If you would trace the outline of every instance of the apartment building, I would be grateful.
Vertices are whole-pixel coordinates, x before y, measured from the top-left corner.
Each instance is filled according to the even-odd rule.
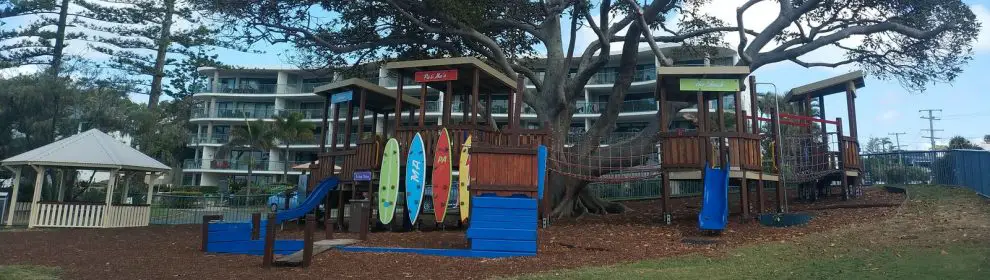
[[[319,136],[310,141],[290,143],[286,151],[284,142],[265,152],[244,148],[233,148],[230,152],[221,154],[221,146],[229,142],[232,129],[258,119],[273,121],[274,116],[296,112],[305,116],[305,121],[314,123],[314,135],[321,135],[323,99],[312,92],[315,87],[328,83],[341,76],[325,72],[317,72],[286,67],[242,67],[238,69],[200,68],[199,73],[210,80],[211,87],[194,95],[199,102],[190,120],[196,127],[190,134],[189,147],[195,150],[195,156],[184,161],[184,185],[225,186],[230,182],[244,180],[250,163],[256,183],[278,182],[286,167],[309,162],[317,157]],[[654,95],[658,62],[649,49],[641,49],[634,80],[622,108],[616,129],[601,141],[604,146],[637,135],[656,115],[658,107]],[[609,65],[593,77],[584,89],[584,98],[577,102],[577,109],[568,138],[572,141],[581,137],[605,108],[617,75],[614,65]],[[732,65],[736,59],[732,50],[720,48],[714,53],[705,54],[684,51],[676,46],[663,49],[676,65],[713,65]],[[441,124],[440,100],[444,100],[444,92],[429,88],[426,105],[426,117],[428,124]],[[397,79],[385,70],[373,65],[367,65],[366,79],[389,89],[396,89]],[[492,116],[501,127],[508,119],[508,95],[493,95]],[[521,118],[524,126],[536,127],[538,123],[535,111],[525,106]],[[384,115],[378,115],[375,123],[368,122],[366,130],[374,127],[378,132],[389,128]],[[411,79],[406,79],[404,89],[407,94],[419,94],[419,86]],[[459,120],[463,101],[455,99],[452,106],[452,119]],[[288,181],[293,183],[301,172],[290,168]],[[536,68],[537,75],[543,75],[547,70]],[[345,137],[337,137],[338,143],[342,145]],[[355,143],[359,138],[355,135],[349,138]],[[618,61],[618,54],[613,54],[614,58],[609,61]],[[254,161],[246,161],[249,152]],[[747,105],[749,100],[745,97],[742,102]],[[336,124],[330,124],[332,132]]]

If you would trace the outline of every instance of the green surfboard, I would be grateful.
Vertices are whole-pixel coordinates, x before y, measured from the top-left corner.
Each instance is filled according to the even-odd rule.
[[[396,207],[396,202],[398,198],[399,190],[399,182],[400,174],[399,169],[400,165],[399,144],[395,138],[390,138],[385,147],[381,166],[378,193],[378,201],[379,219],[384,224],[388,224],[392,221]]]

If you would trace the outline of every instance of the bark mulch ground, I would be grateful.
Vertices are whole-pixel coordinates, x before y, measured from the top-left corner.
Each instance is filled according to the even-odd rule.
[[[139,228],[87,230],[11,231],[0,232],[0,265],[23,264],[61,267],[68,279],[332,279],[346,278],[367,279],[396,278],[427,279],[477,279],[589,266],[600,266],[691,253],[718,254],[728,248],[763,242],[785,242],[793,237],[883,218],[895,212],[889,207],[806,210],[815,217],[807,226],[783,229],[763,227],[754,221],[742,222],[738,216],[732,216],[725,232],[716,238],[704,237],[715,242],[701,245],[683,241],[701,236],[696,227],[697,205],[697,199],[675,199],[673,205],[676,210],[674,225],[666,226],[660,224],[660,207],[657,201],[626,202],[631,211],[620,215],[588,216],[572,221],[560,221],[540,232],[539,256],[535,257],[504,259],[471,259],[438,257],[404,254],[346,253],[332,250],[316,256],[311,268],[261,268],[261,257],[234,255],[208,255],[199,251],[200,230],[198,226],[155,226]],[[431,248],[467,248],[463,230],[452,229],[447,231],[426,231],[402,233],[374,232],[363,246],[424,247]],[[846,202],[833,199],[809,205],[795,203],[790,206],[796,211],[846,203],[886,203],[903,201],[903,194],[889,194],[879,189],[868,189],[862,199]],[[291,227],[280,233],[280,237],[289,238],[302,235],[299,230]],[[336,238],[356,238],[355,234],[338,234]]]

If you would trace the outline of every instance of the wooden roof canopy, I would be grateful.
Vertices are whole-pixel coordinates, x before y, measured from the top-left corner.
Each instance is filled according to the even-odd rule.
[[[338,93],[348,91],[352,91],[354,95],[352,100],[359,101],[361,89],[366,91],[366,107],[371,110],[380,111],[395,109],[396,92],[362,79],[356,78],[351,78],[334,82],[314,88],[317,95],[328,96]],[[420,99],[407,95],[403,95],[402,99],[403,103],[403,108],[421,107]],[[353,106],[359,106],[354,101]]]
[[[852,72],[830,78],[815,82],[791,89],[785,97],[785,101],[790,102],[802,101],[808,96],[815,98],[832,94],[846,92],[848,83],[852,81],[856,89],[865,87],[864,74],[861,70]]]
[[[451,58],[390,62],[385,65],[384,69],[398,72],[410,79],[414,72],[421,71],[454,70],[458,70],[458,79],[451,82],[456,94],[470,94],[473,83],[473,72],[477,69],[480,75],[479,80],[479,89],[483,91],[492,92],[506,92],[516,88],[515,80],[492,67],[480,60],[474,57],[457,57]],[[442,91],[446,89],[445,82],[436,82],[427,84]]]
[[[677,66],[673,67],[657,67],[657,76],[660,81],[658,85],[666,89],[667,95],[667,101],[675,101],[696,103],[697,99],[697,91],[680,91],[680,79],[684,78],[703,79],[735,79],[740,81],[740,90],[745,90],[745,85],[744,80],[750,73],[750,68],[747,66]],[[706,92],[705,99],[712,99],[717,98],[716,92]],[[721,92],[725,94],[729,94],[732,92]]]

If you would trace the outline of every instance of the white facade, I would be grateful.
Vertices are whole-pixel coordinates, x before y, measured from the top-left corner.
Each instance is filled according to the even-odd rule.
[[[191,133],[190,147],[195,150],[195,157],[184,162],[184,185],[224,186],[229,179],[242,180],[247,173],[246,155],[236,152],[229,155],[218,155],[218,149],[229,140],[229,133],[233,127],[242,126],[246,120],[260,119],[271,121],[274,115],[289,112],[300,112],[317,128],[313,142],[291,144],[288,154],[289,165],[296,165],[316,159],[322,113],[323,99],[312,92],[314,88],[332,81],[332,74],[315,74],[310,71],[284,68],[269,68],[221,70],[202,68],[199,73],[210,78],[213,87],[194,96],[201,101],[201,107],[192,113],[191,123],[197,126]],[[619,118],[616,130],[602,141],[606,144],[634,136],[656,116],[658,105],[654,98],[657,61],[649,50],[640,51],[640,63]],[[579,137],[601,113],[611,92],[616,74],[611,64],[591,79],[585,89],[584,100],[577,101],[577,108],[571,128],[572,136]],[[277,182],[284,170],[284,143],[278,148],[263,153],[255,152],[256,161],[253,168],[256,180],[263,182]],[[430,89],[426,101],[428,123],[435,124],[440,123],[441,113],[440,102],[444,97],[444,93]],[[493,116],[500,124],[508,120],[508,97],[495,94],[493,98]],[[396,82],[383,68],[369,74],[384,78],[367,78],[389,89],[395,89]],[[704,63],[704,57],[669,54],[677,65],[695,65]],[[384,131],[388,125],[380,113],[375,124],[371,122],[371,113],[366,113],[366,130]],[[726,65],[734,63],[734,55],[727,49],[711,60],[713,65]],[[524,126],[537,126],[537,115],[525,106],[521,116]],[[462,115],[460,98],[456,98],[452,106],[452,119],[459,120]],[[419,86],[405,86],[405,93],[419,96]],[[290,170],[287,182],[295,182],[300,172]],[[748,94],[743,94],[742,104],[749,104]],[[533,69],[542,75],[545,69]],[[408,113],[403,113],[403,122],[408,118]],[[418,85],[411,81],[406,81],[406,85]],[[341,111],[341,122],[345,117]],[[532,91],[533,85],[526,85]],[[343,143],[342,136],[337,142]],[[331,123],[331,132],[335,126]],[[239,158],[233,154],[242,154]]]

